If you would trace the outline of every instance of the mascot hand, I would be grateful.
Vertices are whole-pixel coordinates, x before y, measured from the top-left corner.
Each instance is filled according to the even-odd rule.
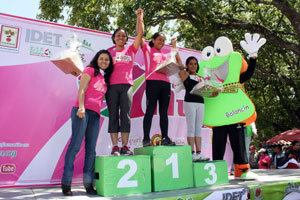
[[[241,41],[240,44],[243,49],[249,54],[249,57],[257,57],[258,50],[259,50],[261,46],[262,46],[266,43],[266,39],[264,38],[259,39],[260,35],[256,33],[252,36],[254,37],[252,38],[250,33],[246,33],[245,36],[245,40],[247,41]]]

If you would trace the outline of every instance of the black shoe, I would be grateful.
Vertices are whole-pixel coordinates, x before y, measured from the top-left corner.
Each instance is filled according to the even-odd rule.
[[[63,184],[61,186],[63,195],[68,196],[72,196],[71,187],[72,186],[68,186]]]
[[[151,142],[149,141],[151,140],[143,140],[143,147],[145,147],[152,146]]]
[[[161,145],[168,146],[176,146],[176,143],[171,141],[169,137],[164,137],[163,139],[162,137]]]
[[[97,193],[93,186],[91,184],[85,185],[87,184],[84,184],[86,191],[87,194],[92,195],[97,195]]]
[[[133,152],[129,149],[131,148],[127,146],[123,146],[120,151],[120,154],[123,155],[133,155]]]

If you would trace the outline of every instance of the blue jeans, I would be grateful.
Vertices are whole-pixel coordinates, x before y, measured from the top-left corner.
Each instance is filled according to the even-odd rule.
[[[78,107],[73,107],[71,114],[72,128],[72,137],[65,156],[65,160],[64,171],[62,179],[62,184],[66,185],[71,186],[72,182],[72,178],[74,169],[74,162],[75,158],[81,147],[82,141],[85,136],[85,158],[83,172],[83,184],[92,184],[94,177],[94,165],[96,153],[95,148],[99,131],[100,118],[99,114],[91,110],[86,109],[85,118],[79,118],[76,114],[78,110]]]

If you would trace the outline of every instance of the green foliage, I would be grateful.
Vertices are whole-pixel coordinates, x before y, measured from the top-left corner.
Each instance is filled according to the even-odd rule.
[[[285,130],[296,128],[300,128],[300,30],[300,0],[226,0],[218,1],[196,0],[110,0],[40,0],[41,14],[37,17],[54,22],[64,20],[63,11],[67,11],[68,16],[67,23],[71,25],[111,32],[118,27],[124,27],[130,35],[135,36],[136,10],[140,7],[145,10],[144,17],[146,32],[145,30],[146,39],[150,39],[152,34],[151,28],[158,26],[158,30],[172,35],[178,33],[178,40],[187,48],[200,50],[208,45],[212,45],[217,37],[224,35],[231,39],[235,50],[241,51],[239,42],[244,39],[245,32],[258,33],[267,39],[267,43],[259,52],[258,62],[255,74],[246,84],[246,88],[256,107],[258,116],[257,125],[260,140],[265,140]]]

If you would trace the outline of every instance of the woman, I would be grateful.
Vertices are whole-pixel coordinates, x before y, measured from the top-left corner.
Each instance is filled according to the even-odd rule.
[[[94,162],[96,153],[95,150],[96,143],[99,131],[100,117],[100,111],[104,96],[107,90],[107,86],[111,74],[113,70],[113,62],[110,53],[106,50],[100,50],[94,57],[88,66],[83,72],[80,81],[78,96],[77,101],[76,101],[71,113],[72,129],[72,137],[65,156],[64,170],[62,180],[62,193],[67,196],[72,196],[71,188],[75,157],[79,151],[84,137],[85,137],[85,158],[83,172],[83,183],[88,194],[96,195],[96,192],[92,185],[94,177]]]
[[[201,153],[201,131],[204,118],[204,99],[200,96],[190,94],[193,87],[201,81],[201,77],[195,73],[199,70],[198,59],[192,56],[187,58],[186,63],[186,70],[182,70],[178,73],[185,87],[186,92],[184,99],[184,111],[186,116],[187,128],[187,143],[191,146],[192,150],[192,157],[193,161],[198,161],[196,160],[205,161],[210,159],[206,157]],[[196,153],[194,149],[194,148],[196,148]]]
[[[130,128],[130,114],[132,99],[132,88],[133,82],[132,75],[134,59],[136,53],[140,45],[143,35],[144,31],[143,16],[143,10],[139,8],[137,12],[136,32],[137,34],[135,40],[133,44],[127,47],[125,47],[128,37],[126,31],[123,29],[116,29],[112,36],[112,40],[115,46],[108,49],[112,56],[114,61],[114,71],[110,79],[110,84],[106,95],[106,99],[108,107],[109,113],[109,120],[108,131],[111,135],[112,145],[113,145],[111,155],[132,155],[132,152],[127,145],[128,143]],[[118,146],[118,132],[121,132],[122,140],[122,146],[120,149]]]
[[[170,99],[171,90],[170,87],[170,82],[169,78],[166,74],[155,72],[156,67],[161,63],[167,58],[165,54],[161,52],[165,42],[165,37],[163,33],[157,32],[152,36],[152,40],[147,44],[143,39],[141,45],[143,53],[144,51],[144,55],[146,66],[145,74],[146,80],[146,98],[147,104],[146,113],[144,117],[143,124],[144,133],[143,144],[144,147],[151,146],[150,137],[150,132],[152,121],[153,116],[157,105],[158,100],[159,104],[160,126],[162,135],[161,145],[175,145],[168,136],[168,110]],[[173,48],[176,48],[176,38],[172,38],[172,44]],[[176,54],[176,59],[180,66],[182,65],[180,58],[178,54]]]
[[[270,168],[270,157],[269,157],[267,152],[266,149],[262,148],[258,151],[260,153],[259,164],[259,169],[266,169]]]

